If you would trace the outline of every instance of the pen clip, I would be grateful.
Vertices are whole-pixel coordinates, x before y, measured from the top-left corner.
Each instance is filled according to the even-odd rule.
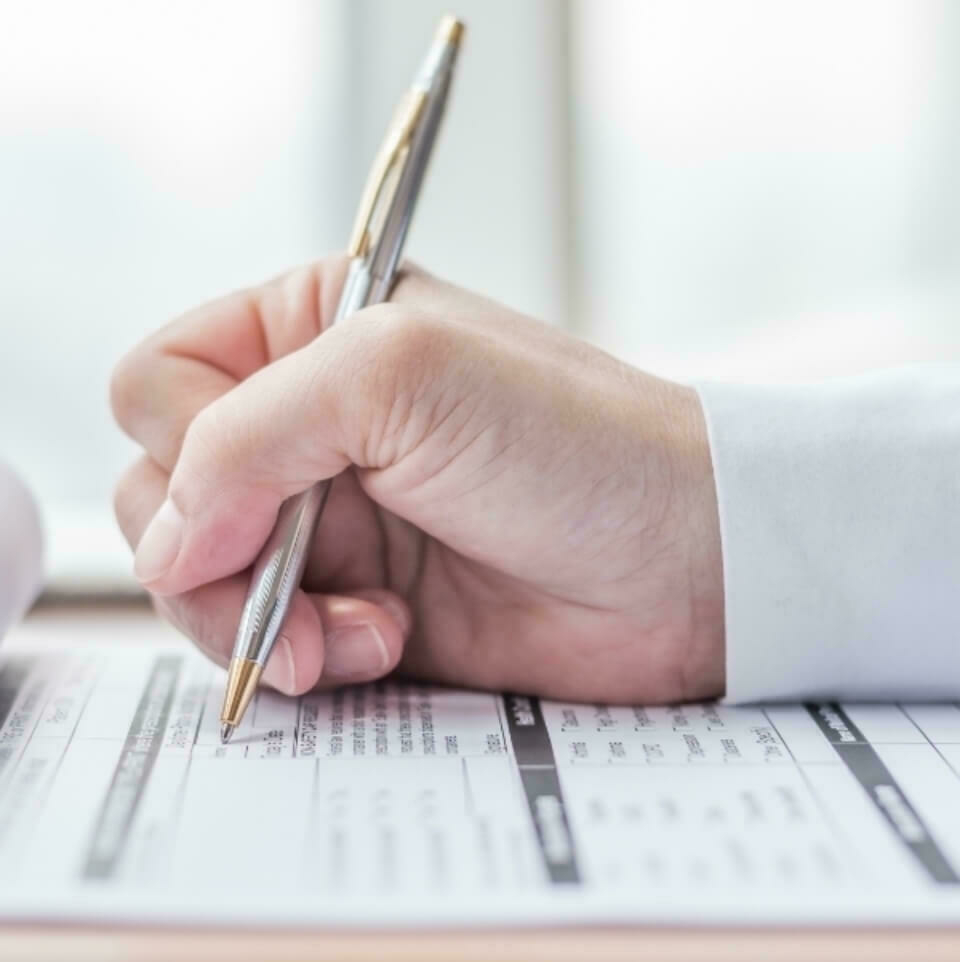
[[[354,258],[365,256],[370,248],[375,215],[384,202],[388,204],[396,187],[427,98],[425,91],[411,90],[399,104],[386,137],[379,150],[364,189],[348,249],[349,255]]]

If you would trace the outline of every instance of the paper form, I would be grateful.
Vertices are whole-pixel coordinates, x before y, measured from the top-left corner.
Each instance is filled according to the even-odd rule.
[[[529,924],[595,922],[773,923],[802,921],[900,923],[960,920],[960,705],[821,705],[740,708],[705,703],[649,708],[547,702],[521,695],[497,695],[391,682],[290,699],[262,691],[229,746],[220,746],[218,714],[224,676],[184,644],[53,649],[6,648],[0,656],[0,919],[328,925]]]

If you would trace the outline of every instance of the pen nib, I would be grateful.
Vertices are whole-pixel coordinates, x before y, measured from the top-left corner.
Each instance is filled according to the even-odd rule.
[[[230,740],[235,729],[234,725],[227,723],[221,727],[220,738],[221,744],[226,745]]]

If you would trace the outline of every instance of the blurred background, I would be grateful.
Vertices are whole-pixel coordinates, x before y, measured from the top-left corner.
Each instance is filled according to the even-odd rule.
[[[112,524],[111,485],[135,452],[112,424],[107,405],[108,376],[116,359],[149,331],[193,305],[344,246],[367,168],[399,96],[413,76],[441,13],[451,10],[468,20],[467,40],[447,119],[407,251],[431,270],[572,331],[645,368],[674,378],[799,378],[959,354],[960,338],[960,5],[952,0],[599,0],[564,3],[557,0],[314,0],[310,2],[32,2],[0,7],[0,457],[22,472],[40,499],[48,522],[53,578],[75,584],[127,579],[131,563]]]

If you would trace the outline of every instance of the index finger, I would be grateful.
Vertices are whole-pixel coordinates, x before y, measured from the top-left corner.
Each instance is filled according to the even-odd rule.
[[[198,412],[265,365],[311,342],[332,319],[347,266],[346,258],[336,255],[296,269],[263,285],[235,293],[194,310],[167,325],[130,352],[116,367],[111,383],[111,405],[117,422],[155,461],[169,471],[175,465],[186,430]]]

